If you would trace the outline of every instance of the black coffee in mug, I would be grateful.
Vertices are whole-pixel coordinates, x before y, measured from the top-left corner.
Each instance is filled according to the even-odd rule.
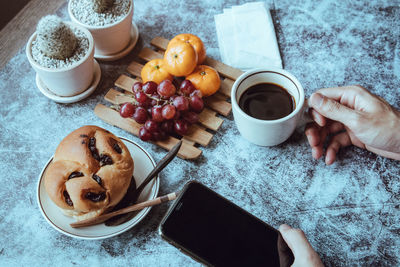
[[[264,120],[274,120],[279,119],[285,117],[291,113],[295,108],[295,101],[293,97],[287,90],[280,86],[272,83],[262,83],[251,86],[247,89],[241,96],[238,103],[240,108],[248,115],[257,119]]]

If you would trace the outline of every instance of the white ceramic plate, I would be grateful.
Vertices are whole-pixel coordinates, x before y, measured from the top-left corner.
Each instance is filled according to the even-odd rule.
[[[36,84],[39,89],[41,93],[50,99],[58,103],[74,103],[79,101],[87,97],[93,93],[97,87],[98,84],[100,80],[101,74],[101,70],[99,64],[95,59],[94,62],[94,73],[93,80],[91,84],[88,89],[81,93],[77,95],[67,97],[61,96],[55,94],[47,88],[47,86],[43,83],[38,74],[36,74]]]
[[[37,196],[38,204],[42,214],[48,223],[59,232],[72,237],[82,239],[89,239],[94,240],[107,238],[118,235],[130,229],[140,222],[148,213],[152,207],[148,207],[138,212],[138,214],[129,221],[117,226],[107,226],[103,223],[97,225],[79,228],[72,228],[69,223],[76,222],[74,218],[66,216],[62,212],[51,200],[47,194],[44,186],[43,175],[47,167],[51,162],[53,157],[52,156],[40,173],[37,190]],[[138,187],[141,183],[156,165],[152,157],[140,146],[132,141],[120,137],[120,138],[128,148],[134,161],[134,174],[136,185]],[[151,181],[144,189],[139,197],[138,202],[141,202],[153,199],[157,197],[159,189],[159,176]]]
[[[126,48],[125,48],[121,51],[117,53],[109,55],[96,54],[95,52],[94,56],[95,58],[102,61],[113,61],[121,58],[127,55],[135,46],[138,40],[139,36],[139,31],[137,25],[133,22],[132,21],[131,33],[130,31],[131,38],[129,43]]]

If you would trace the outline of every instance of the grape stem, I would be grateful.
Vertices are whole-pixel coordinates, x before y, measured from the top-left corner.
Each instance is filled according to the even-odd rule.
[[[157,101],[157,105],[159,106],[161,101],[162,104],[160,105],[162,106],[169,105],[167,104],[173,105],[173,101],[169,100],[161,99],[158,98],[153,96],[154,95],[147,94],[143,92],[147,97],[153,100]],[[135,98],[135,96],[130,94],[119,93],[118,96],[123,96],[131,98],[133,100],[132,103],[136,105],[139,105],[139,103]],[[111,107],[117,110],[118,112],[120,109],[119,104],[117,109],[113,107],[117,107],[117,105],[112,105]]]
[[[112,104],[110,107],[110,108],[115,110],[119,112],[120,110],[120,105],[118,105]]]

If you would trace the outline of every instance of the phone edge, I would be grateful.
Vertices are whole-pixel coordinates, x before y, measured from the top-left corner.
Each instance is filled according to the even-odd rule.
[[[183,188],[180,192],[179,196],[175,200],[166,213],[163,217],[158,227],[158,232],[162,239],[169,243],[171,245],[178,249],[181,252],[190,257],[194,260],[202,264],[204,264],[208,266],[214,266],[209,263],[196,255],[194,253],[178,244],[163,234],[162,230],[162,226],[164,222],[169,215],[179,202],[181,198],[184,194],[183,194],[187,189],[190,185],[195,183],[200,184],[202,184],[194,180],[193,180],[186,183]]]

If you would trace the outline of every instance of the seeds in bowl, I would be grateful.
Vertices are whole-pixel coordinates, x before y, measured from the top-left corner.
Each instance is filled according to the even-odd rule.
[[[37,34],[36,38],[32,43],[32,58],[41,66],[52,69],[57,69],[70,66],[81,60],[85,56],[89,49],[89,41],[84,32],[73,26],[65,23],[58,17],[53,15],[49,15],[42,18],[38,23],[36,32]]]
[[[103,26],[114,23],[123,19],[128,13],[130,9],[131,0],[71,0],[71,11],[74,17],[79,21],[84,24],[92,26]]]

